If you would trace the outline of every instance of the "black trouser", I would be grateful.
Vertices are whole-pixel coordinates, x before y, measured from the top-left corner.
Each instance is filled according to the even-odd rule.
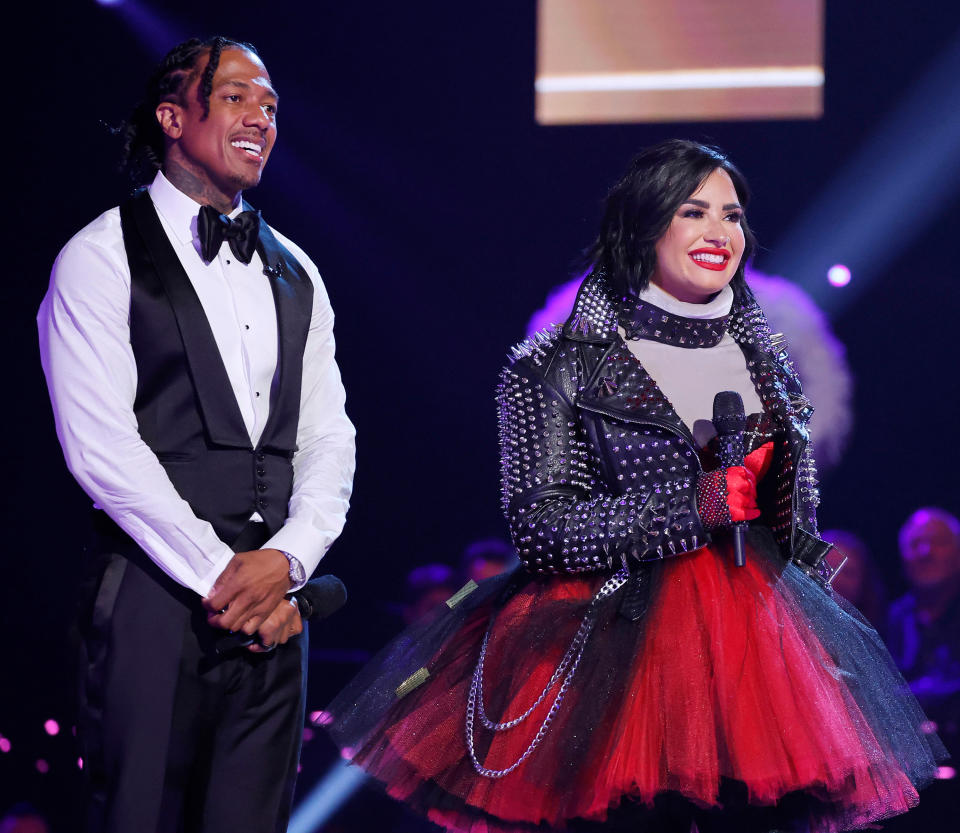
[[[214,648],[223,631],[209,627],[198,596],[167,578],[127,537],[106,536],[93,573],[100,576],[81,611],[80,682],[80,741],[89,788],[87,833],[269,833],[286,830],[295,781],[304,718],[307,650],[307,631],[272,652],[257,655],[241,648],[221,657]],[[233,547],[237,551],[258,548],[266,537],[262,524],[249,524]]]

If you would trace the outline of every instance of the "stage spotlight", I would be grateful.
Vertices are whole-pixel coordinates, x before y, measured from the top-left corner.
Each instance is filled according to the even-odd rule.
[[[53,719],[48,719],[44,724],[44,729],[48,735],[53,736],[57,735],[59,733],[60,729],[59,725],[57,721]]]
[[[956,778],[956,771],[953,767],[947,766],[939,766],[936,776],[938,780],[948,780]]]
[[[7,753],[12,749],[11,742],[6,737],[0,736],[0,753]]]
[[[835,287],[843,287],[849,284],[851,279],[851,273],[849,268],[841,264],[837,264],[829,268],[827,273],[827,277],[830,284]]]
[[[97,4],[104,6],[117,6],[122,4],[124,0],[96,0]]]
[[[35,767],[37,771],[41,774],[47,774],[50,769],[49,763],[44,759],[38,759],[35,763]]]

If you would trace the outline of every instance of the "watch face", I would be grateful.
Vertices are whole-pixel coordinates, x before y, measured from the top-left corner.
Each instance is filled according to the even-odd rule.
[[[298,560],[288,555],[290,565],[289,570],[289,576],[292,583],[297,584],[301,583],[305,577],[305,572],[303,567]]]

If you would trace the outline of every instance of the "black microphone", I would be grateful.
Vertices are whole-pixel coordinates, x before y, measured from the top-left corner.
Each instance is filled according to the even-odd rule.
[[[327,574],[308,581],[305,585],[293,594],[302,619],[306,621],[325,619],[341,608],[347,602],[347,591],[342,581],[334,575]],[[239,648],[245,648],[255,643],[270,650],[276,646],[263,646],[258,634],[250,635],[240,631],[221,636],[216,642],[216,652],[221,655]]]
[[[721,391],[715,395],[713,407],[713,423],[718,435],[720,463],[723,467],[742,466],[744,462],[744,434],[746,422],[743,403],[740,394],[734,391]],[[744,547],[745,533],[748,523],[744,521],[733,523],[733,537],[735,565],[742,567],[745,563]]]
[[[305,620],[318,620],[326,618],[341,608],[347,602],[347,591],[342,581],[334,575],[327,574],[308,581],[303,587],[294,593],[301,616]]]

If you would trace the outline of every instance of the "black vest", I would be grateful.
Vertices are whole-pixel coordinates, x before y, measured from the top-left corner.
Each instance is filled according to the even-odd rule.
[[[279,338],[277,370],[271,388],[269,417],[257,447],[253,447],[211,329],[199,299],[162,226],[146,190],[141,190],[119,207],[123,236],[131,274],[130,334],[139,378],[134,409],[141,437],[155,453],[180,495],[188,502],[197,516],[210,522],[220,538],[229,545],[235,540],[255,510],[262,516],[271,535],[281,527],[286,518],[293,480],[292,458],[296,448],[303,355],[312,312],[313,285],[301,265],[276,239],[261,219],[258,248],[275,300]]]

